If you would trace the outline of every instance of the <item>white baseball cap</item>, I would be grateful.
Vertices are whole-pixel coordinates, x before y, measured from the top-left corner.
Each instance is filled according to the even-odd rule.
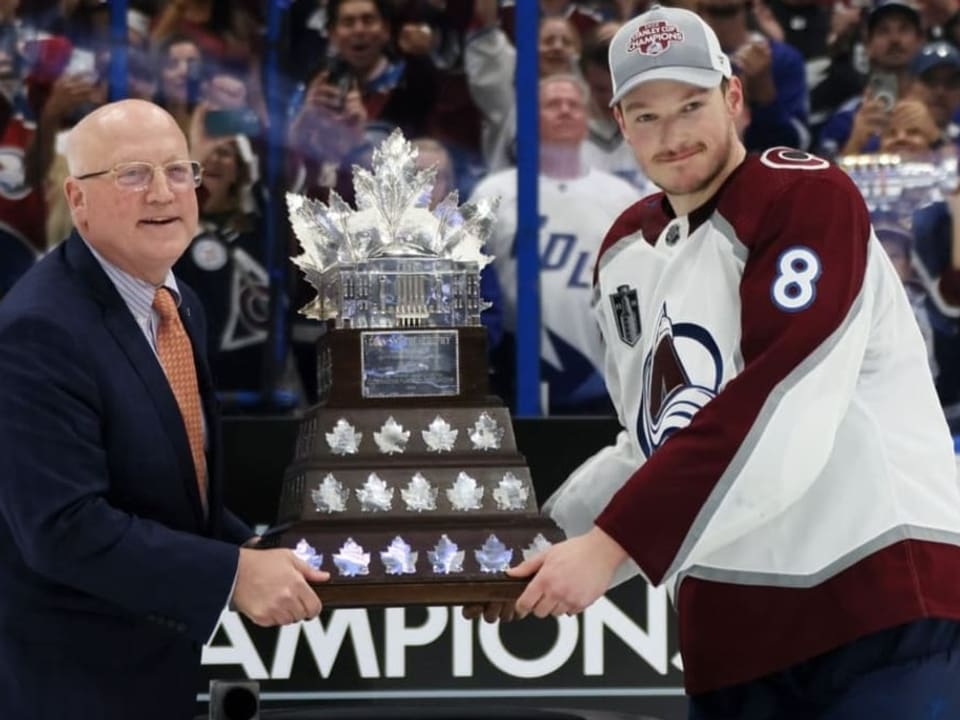
[[[721,48],[715,32],[696,14],[685,9],[656,6],[624,24],[613,37],[609,49],[609,64],[613,86],[613,97],[609,106],[614,106],[629,92],[642,83],[654,80],[672,80],[706,88],[717,87],[723,78],[731,78],[731,63]]]

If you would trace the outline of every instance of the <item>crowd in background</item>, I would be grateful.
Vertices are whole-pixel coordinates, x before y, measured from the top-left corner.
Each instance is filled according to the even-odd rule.
[[[315,324],[294,314],[314,293],[292,268],[285,271],[284,304],[290,305],[277,340],[268,227],[279,239],[282,256],[299,252],[282,213],[272,212],[288,190],[326,201],[332,191],[353,202],[352,166],[369,164],[372,150],[396,127],[417,144],[422,164],[439,166],[435,203],[455,189],[460,197],[505,196],[495,237],[497,259],[483,277],[494,389],[512,401],[516,295],[513,235],[516,223],[516,3],[493,0],[295,0],[283,3],[277,74],[269,96],[282,98],[282,108],[270,107],[264,82],[269,11],[265,0],[129,0],[127,18],[125,95],[153,100],[171,112],[190,141],[192,155],[204,164],[200,230],[174,272],[200,293],[209,314],[212,368],[228,411],[293,410],[316,401]],[[923,153],[951,151],[960,140],[960,0],[838,0],[681,0],[711,25],[744,85],[747,103],[739,128],[751,152],[785,144],[832,159],[862,153]],[[599,336],[588,311],[593,254],[619,209],[657,189],[642,175],[608,105],[611,94],[606,48],[621,22],[645,9],[647,2],[539,0],[541,287],[544,412],[608,412],[596,358]],[[42,254],[65,238],[71,226],[61,188],[68,171],[62,152],[65,134],[85,114],[118,93],[111,81],[111,7],[101,0],[0,0],[0,295]],[[900,272],[925,336],[943,405],[951,421],[960,406],[960,196],[949,192],[924,207],[873,206],[878,236]],[[265,183],[268,129],[283,138],[279,184]]]

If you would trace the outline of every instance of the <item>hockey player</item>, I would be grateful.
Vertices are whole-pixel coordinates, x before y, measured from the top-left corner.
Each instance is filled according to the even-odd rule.
[[[618,121],[644,172],[664,191],[627,208],[604,239],[594,274],[595,313],[605,340],[605,378],[624,429],[617,442],[583,464],[548,502],[548,510],[571,538],[510,570],[511,576],[534,576],[509,614],[546,616],[580,612],[632,570],[668,588],[678,609],[680,641],[692,718],[842,720],[960,717],[960,493],[950,436],[936,398],[919,329],[894,270],[875,237],[862,198],[848,176],[816,156],[780,147],[747,157],[733,125],[743,103],[742,89],[713,33],[694,13],[656,6],[619,29],[609,51]]]

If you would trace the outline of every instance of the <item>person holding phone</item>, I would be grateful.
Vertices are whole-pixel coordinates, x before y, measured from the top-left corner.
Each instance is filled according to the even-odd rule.
[[[887,125],[890,110],[896,100],[909,92],[912,79],[910,69],[911,62],[922,46],[924,38],[921,17],[916,8],[904,0],[882,0],[873,6],[867,17],[867,38],[865,46],[871,69],[863,94],[846,102],[824,123],[815,146],[817,153],[828,158],[844,155],[875,151],[879,144],[879,136]]]
[[[700,0],[695,6],[698,13],[717,35],[721,48],[729,57],[735,72],[743,81],[751,121],[744,133],[744,142],[748,150],[761,150],[771,146],[782,145],[807,149],[810,144],[807,113],[808,96],[803,57],[795,48],[778,40],[772,39],[751,30],[751,4],[742,0]]]
[[[308,82],[301,107],[292,120],[289,131],[290,143],[298,152],[316,160],[339,163],[354,148],[362,143],[364,130],[368,116],[362,100],[357,80],[347,72],[337,76],[329,70],[321,70]]]
[[[367,143],[363,133],[371,126],[378,132],[386,128],[399,127],[408,138],[428,134],[430,114],[434,104],[437,73],[428,55],[400,55],[391,45],[391,35],[394,19],[392,4],[386,0],[332,0],[327,5],[328,32],[334,53],[307,83],[301,95],[291,130],[292,145],[298,152],[328,163],[342,163],[352,153],[362,153]]]
[[[854,154],[877,151],[881,137],[889,125],[891,113],[899,95],[899,85],[896,74],[884,72],[875,72],[868,80],[866,91],[859,108],[853,118],[853,124],[850,135],[841,151],[841,155]]]

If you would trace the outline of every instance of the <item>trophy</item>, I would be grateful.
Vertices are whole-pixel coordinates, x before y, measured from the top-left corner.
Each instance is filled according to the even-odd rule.
[[[320,403],[307,412],[300,425],[293,461],[285,472],[276,524],[263,536],[263,547],[288,547],[312,565],[331,572],[331,580],[316,587],[327,607],[423,604],[462,604],[515,600],[527,582],[507,576],[504,570],[564,537],[552,521],[540,515],[528,469],[517,449],[509,413],[500,400],[488,393],[485,331],[481,324],[480,270],[492,259],[481,251],[495,219],[496,203],[484,200],[460,206],[454,191],[430,211],[429,202],[436,169],[417,169],[417,150],[396,130],[373,154],[372,171],[353,166],[356,211],[333,192],[327,204],[289,193],[287,199],[291,224],[304,252],[294,259],[318,294],[301,312],[323,324],[317,350]]]
[[[910,227],[911,214],[918,208],[943,200],[944,196],[955,191],[958,186],[958,159],[954,147],[910,156],[882,153],[842,156],[836,162],[849,175],[860,191],[871,214],[880,214],[895,218],[906,227]]]

